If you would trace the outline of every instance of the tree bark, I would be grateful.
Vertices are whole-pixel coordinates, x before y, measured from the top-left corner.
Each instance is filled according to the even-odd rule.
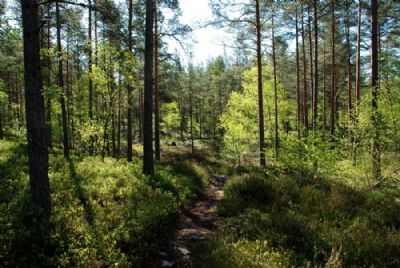
[[[275,151],[275,161],[277,161],[278,160],[279,152],[278,153],[279,143],[278,114],[278,105],[277,86],[276,67],[276,63],[275,42],[275,37],[274,12],[272,15],[272,50],[273,68],[274,88],[274,103],[275,123],[275,139],[274,143]]]
[[[160,161],[160,96],[158,78],[159,80],[158,72],[159,68],[158,63],[159,58],[158,51],[159,45],[158,22],[157,5],[155,1],[154,14],[154,69],[154,110],[155,138],[155,156],[156,160]]]
[[[371,0],[371,76],[372,98],[371,102],[372,112],[372,123],[374,127],[372,135],[372,172],[373,178],[378,179],[381,177],[380,144],[379,124],[378,103],[379,86],[378,85],[378,20],[378,0]]]
[[[331,0],[331,27],[332,49],[332,68],[331,72],[332,72],[331,86],[330,107],[330,139],[332,143],[334,139],[335,121],[335,99],[336,95],[335,76],[335,27],[335,4],[334,0]]]
[[[22,12],[22,19],[23,29],[25,81],[26,116],[29,164],[29,170],[31,193],[32,203],[42,209],[44,218],[49,218],[51,211],[51,206],[50,187],[48,175],[48,146],[47,148],[45,125],[46,127],[44,100],[42,93],[42,77],[40,63],[40,47],[39,32],[38,3],[36,0],[21,0]]]
[[[132,133],[132,115],[133,95],[132,97],[133,91],[132,86],[130,82],[129,82],[127,86],[128,97],[127,118],[127,158],[128,162],[132,162],[132,138],[133,140]],[[133,6],[133,0],[129,0],[129,8],[128,29],[128,51],[131,55],[132,53],[133,46],[132,39],[132,28]]]
[[[317,127],[318,117],[318,78],[319,80],[318,73],[318,1],[314,0],[314,31],[314,83],[313,104],[313,128],[314,132]]]
[[[298,135],[298,138],[300,138],[301,133],[300,131],[301,111],[300,89],[300,75],[299,56],[298,37],[298,31],[299,33],[298,26],[298,9],[296,5],[295,23],[296,33],[296,93],[297,113],[297,122],[296,126]]]
[[[46,112],[46,133],[47,143],[49,148],[52,148],[52,108],[51,97],[47,95],[45,110],[46,108],[45,114]],[[51,47],[51,27],[50,20],[51,16],[50,13],[51,9],[51,5],[50,3],[48,4],[47,15],[48,19],[47,24],[47,48],[48,52],[50,51]],[[46,67],[47,71],[46,76],[46,83],[47,87],[51,87],[51,59],[50,55],[47,55]]]
[[[58,62],[58,77],[59,87],[61,88],[62,92],[60,96],[60,100],[62,117],[63,139],[63,145],[64,157],[68,158],[69,156],[68,132],[68,126],[66,110],[64,94],[65,92],[64,84],[63,67],[62,53],[61,32],[61,20],[60,15],[59,0],[57,0],[56,3],[56,13],[57,35],[57,40]]]
[[[304,15],[303,6],[301,3],[301,22],[302,42],[303,63],[303,119],[304,123],[305,133],[307,133],[308,127],[308,102],[307,81],[307,62],[305,50],[305,43],[304,22]]]
[[[262,74],[262,69],[261,34],[260,10],[260,1],[256,0],[256,26],[257,60],[257,67],[258,75],[257,79],[258,89],[258,109],[259,131],[259,136],[260,158],[260,166],[266,166],[265,151],[265,143],[264,124],[264,120],[263,97]]]
[[[312,123],[311,121],[313,131],[315,129],[314,122],[315,120],[314,115],[315,117],[314,108],[314,92],[315,94],[314,87],[314,76],[313,67],[314,69],[313,62],[313,55],[312,36],[311,20],[310,9],[310,4],[307,4],[307,8],[308,28],[308,36],[309,46],[310,74],[311,95],[311,107]]]
[[[357,160],[357,156],[358,136],[357,130],[358,126],[358,120],[360,105],[360,95],[361,83],[360,85],[361,79],[360,67],[361,61],[360,49],[361,47],[361,0],[359,0],[358,3],[358,15],[357,30],[357,34],[356,63],[356,67],[355,96],[356,99],[355,102],[355,117],[354,115],[355,129],[356,129],[353,147],[353,164],[355,165]]]
[[[153,0],[146,0],[146,12],[145,35],[145,48],[144,85],[144,110],[143,131],[143,170],[144,174],[149,175],[154,173],[153,146],[153,128],[152,124],[153,96],[153,23],[154,21],[153,16],[154,8],[154,4]]]

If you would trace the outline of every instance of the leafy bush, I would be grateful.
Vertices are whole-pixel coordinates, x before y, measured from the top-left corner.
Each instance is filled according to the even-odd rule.
[[[26,267],[30,266],[73,267],[96,267],[111,266],[122,267],[139,266],[157,247],[158,238],[174,218],[180,207],[202,187],[199,183],[205,175],[202,168],[194,164],[184,172],[179,173],[175,169],[165,166],[156,166],[157,174],[152,178],[145,178],[141,171],[141,166],[139,162],[128,163],[127,161],[105,158],[103,162],[97,157],[72,157],[68,162],[57,149],[50,157],[49,175],[51,184],[53,208],[49,226],[40,226],[43,236],[40,240],[33,237],[30,231],[35,214],[30,203],[26,150],[26,146],[2,141],[0,146],[0,222],[2,227],[0,231],[0,263],[10,266]]]

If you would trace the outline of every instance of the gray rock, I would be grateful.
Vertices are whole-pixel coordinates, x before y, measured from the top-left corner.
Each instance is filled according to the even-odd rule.
[[[204,237],[196,235],[190,235],[188,238],[188,240],[193,241],[197,241],[205,239]]]
[[[181,247],[176,248],[181,252],[181,254],[185,256],[189,254],[190,252],[188,249]]]
[[[175,263],[175,262],[164,260],[162,260],[160,267],[162,268],[166,268],[173,267]]]
[[[158,252],[161,257],[166,257],[169,255],[165,252],[159,251],[161,252]]]

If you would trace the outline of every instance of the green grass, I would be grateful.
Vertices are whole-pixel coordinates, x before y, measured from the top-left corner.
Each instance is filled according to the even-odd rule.
[[[386,189],[369,191],[352,187],[347,184],[320,176],[303,177],[303,172],[281,168],[267,171],[265,176],[251,172],[233,176],[225,186],[225,197],[219,207],[219,214],[227,217],[223,224],[222,233],[214,240],[201,246],[211,254],[201,254],[197,257],[200,267],[319,267],[400,267],[400,190]]]
[[[52,195],[53,208],[49,226],[44,227],[45,240],[38,244],[32,238],[29,227],[31,223],[33,212],[30,200],[26,145],[8,141],[0,141],[0,148],[0,263],[6,266],[33,267],[53,266],[66,267],[95,267],[108,266],[125,267],[138,266],[157,249],[159,237],[168,227],[181,207],[203,187],[208,175],[199,164],[180,164],[176,166],[162,165],[156,166],[156,174],[152,177],[145,177],[141,172],[141,164],[138,160],[131,163],[106,157],[103,163],[100,158],[72,156],[68,161],[63,158],[61,152],[55,150],[50,156],[49,173]]]

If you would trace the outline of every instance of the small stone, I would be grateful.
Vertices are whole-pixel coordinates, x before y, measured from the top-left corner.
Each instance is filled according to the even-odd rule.
[[[195,241],[203,240],[204,238],[204,237],[196,235],[190,235],[188,238],[188,240]]]
[[[173,267],[175,263],[175,262],[164,260],[162,260],[160,267],[163,268]]]
[[[166,257],[169,255],[165,252],[159,251],[161,252],[158,252],[161,257]]]
[[[189,254],[190,252],[188,249],[181,247],[176,248],[181,252],[182,256],[183,254],[184,256]]]

